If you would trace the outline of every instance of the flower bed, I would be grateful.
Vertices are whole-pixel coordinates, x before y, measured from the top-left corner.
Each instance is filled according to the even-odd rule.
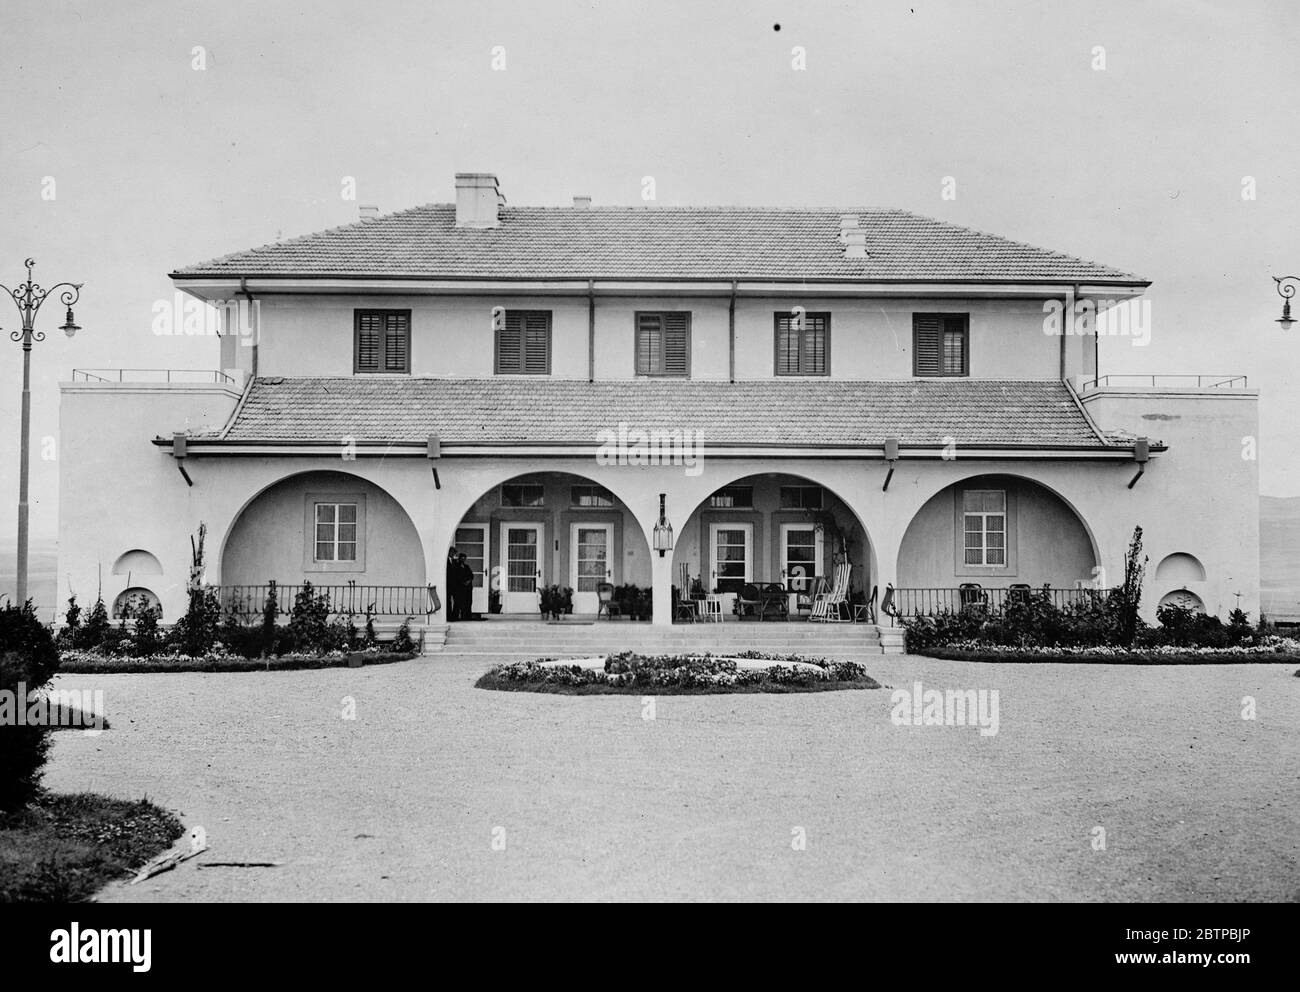
[[[591,659],[574,659],[567,665],[564,658],[520,662],[494,667],[475,683],[478,688],[575,694],[696,694],[750,692],[781,693],[880,688],[857,662],[770,655],[752,652],[725,658],[708,655],[648,656],[625,652],[605,658],[602,666]],[[744,664],[765,661],[772,664]]]
[[[354,666],[352,658],[356,658],[366,666],[409,660],[417,654],[374,648],[357,651],[337,651],[318,653],[291,653],[263,658],[248,658],[240,654],[227,652],[219,647],[201,656],[178,654],[138,657],[105,654],[87,651],[65,651],[60,658],[59,671],[64,674],[89,673],[100,674],[166,672],[236,672],[317,669]]]
[[[1159,646],[1128,648],[1112,646],[1072,647],[1037,647],[989,644],[971,640],[926,648],[922,653],[930,657],[953,660],[1028,663],[1057,662],[1111,664],[1199,664],[1290,663],[1300,659],[1300,640],[1268,635],[1254,644],[1226,647],[1199,647]]]

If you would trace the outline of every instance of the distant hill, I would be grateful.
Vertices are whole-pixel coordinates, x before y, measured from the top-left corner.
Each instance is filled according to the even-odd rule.
[[[1262,496],[1260,502],[1261,612],[1267,616],[1289,615],[1300,616],[1300,497],[1276,497]]]

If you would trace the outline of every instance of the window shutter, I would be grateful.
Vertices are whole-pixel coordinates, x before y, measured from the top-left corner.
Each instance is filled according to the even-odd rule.
[[[685,376],[689,372],[689,347],[688,316],[683,313],[664,314],[663,366],[662,371],[664,375]]]
[[[523,372],[531,374],[548,374],[550,369],[550,314],[546,312],[530,312],[525,315],[523,321],[524,349]]]
[[[496,372],[500,374],[549,374],[551,363],[550,347],[551,343],[551,311],[508,311],[504,323],[497,336]]]
[[[778,319],[777,330],[777,374],[784,375],[790,375],[797,374],[799,370],[799,344],[797,336],[791,328],[791,317],[783,316]]]
[[[371,313],[361,313],[358,318],[356,366],[357,371],[380,371],[380,362],[381,319],[379,314]]]
[[[520,374],[523,370],[523,326],[522,315],[518,312],[507,312],[504,324],[498,332],[496,371],[502,374]]]
[[[941,349],[941,342],[943,335],[943,319],[936,316],[919,315],[914,318],[914,374],[920,376],[936,376],[942,374]]]
[[[825,333],[827,320],[823,315],[805,316],[805,328],[802,339],[800,371],[805,374],[821,375],[826,373]]]
[[[384,363],[385,372],[407,372],[409,363],[409,322],[405,313],[392,313],[386,315],[386,325]]]

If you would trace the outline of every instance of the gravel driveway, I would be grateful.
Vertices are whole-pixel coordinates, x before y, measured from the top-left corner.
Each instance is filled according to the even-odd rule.
[[[659,697],[648,721],[636,696],[573,697],[473,690],[492,658],[430,658],[380,667],[278,673],[62,676],[58,688],[102,688],[112,729],[98,737],[59,733],[45,782],[52,788],[149,798],[208,831],[209,852],[137,887],[110,886],[104,900],[856,899],[865,900],[1292,900],[1300,896],[1300,684],[1291,665],[1168,667],[984,665],[884,655],[869,670],[887,689],[809,694]],[[972,727],[900,727],[891,722],[890,687],[999,690],[999,733],[985,737]],[[271,868],[199,867],[212,861],[277,861]],[[1258,719],[1241,719],[1244,696],[1256,699]],[[1105,850],[1094,850],[1095,827],[1105,829]],[[355,701],[355,720],[342,718],[347,696]]]

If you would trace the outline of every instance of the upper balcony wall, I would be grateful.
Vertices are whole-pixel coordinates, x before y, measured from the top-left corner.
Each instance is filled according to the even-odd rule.
[[[588,376],[588,303],[585,297],[556,297],[283,295],[259,300],[260,340],[258,366],[260,375],[307,376],[350,376],[355,308],[409,308],[412,312],[411,372],[418,376],[483,377],[494,375],[491,315],[493,306],[552,310],[552,377],[582,379]],[[1052,379],[1060,374],[1060,339],[1044,332],[1042,302],[1033,300],[891,299],[797,299],[793,298],[738,298],[736,305],[735,374],[738,379],[762,379],[774,376],[774,314],[802,304],[810,312],[831,312],[830,376],[842,379],[903,379],[912,375],[912,314],[919,312],[970,313],[970,373],[973,378]],[[597,296],[595,373],[598,380],[634,377],[635,313],[641,309],[691,312],[691,376],[697,379],[726,380],[730,373],[727,297],[625,297]],[[1092,349],[1078,337],[1067,340],[1067,358],[1076,373]]]

